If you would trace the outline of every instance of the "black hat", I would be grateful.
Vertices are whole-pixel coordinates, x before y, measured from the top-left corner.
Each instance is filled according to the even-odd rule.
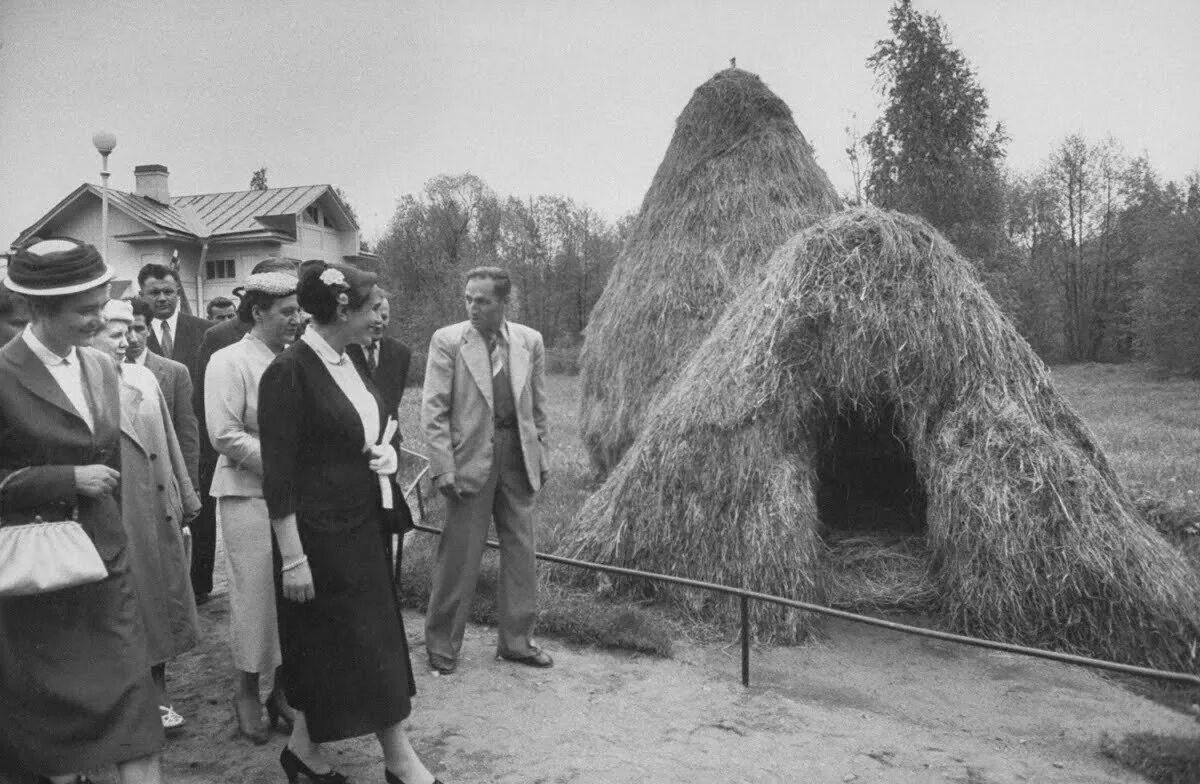
[[[28,296],[62,296],[86,291],[108,282],[114,275],[94,246],[67,238],[55,238],[36,242],[19,250],[10,260],[4,285],[11,291]]]

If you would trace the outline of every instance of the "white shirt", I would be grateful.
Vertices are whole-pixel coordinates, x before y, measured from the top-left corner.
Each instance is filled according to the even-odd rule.
[[[171,317],[164,319],[156,317],[152,318],[151,328],[161,348],[162,345],[162,325],[165,320],[169,325],[173,346],[178,337],[177,326],[179,318],[179,307],[177,306]]]
[[[31,327],[27,326],[23,332],[22,337],[33,353],[46,367],[50,374],[92,432],[95,430],[94,420],[84,392],[84,382],[77,349],[72,345],[66,357],[60,356],[46,347],[33,333]]]
[[[149,353],[149,347],[143,346],[142,352],[135,358],[132,363],[141,366],[145,366],[147,353]]]
[[[301,337],[324,362],[335,382],[357,411],[362,422],[365,436],[365,446],[374,444],[380,432],[379,412],[376,399],[367,388],[353,363],[346,354],[335,351],[310,325]]]

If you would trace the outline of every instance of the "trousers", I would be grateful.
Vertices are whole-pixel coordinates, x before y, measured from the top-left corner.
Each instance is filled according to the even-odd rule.
[[[525,471],[518,430],[496,429],[493,463],[488,481],[480,491],[457,500],[447,498],[446,524],[439,542],[425,629],[426,646],[431,660],[448,663],[457,662],[479,574],[489,524],[494,520],[500,546],[500,564],[497,601],[499,620],[498,653],[519,657],[531,655],[535,652],[531,639],[536,617],[536,577],[535,538],[532,515],[534,494]]]

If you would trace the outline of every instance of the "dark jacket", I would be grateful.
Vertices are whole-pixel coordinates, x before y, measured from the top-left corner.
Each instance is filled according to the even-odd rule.
[[[199,475],[200,433],[198,419],[194,409],[194,396],[193,383],[187,368],[181,363],[150,352],[145,356],[145,367],[152,372],[159,385],[167,404],[172,426],[177,438],[193,488],[200,492]]]
[[[173,337],[173,352],[170,358],[185,365],[192,378],[196,378],[196,363],[201,342],[205,333],[214,324],[208,320],[180,312],[176,327],[176,333]],[[164,355],[154,329],[150,327],[147,338],[147,345],[149,349],[160,356]]]
[[[380,341],[379,358],[378,366],[372,371],[367,365],[364,347],[352,345],[347,348],[347,352],[358,366],[365,371],[375,384],[390,415],[395,415],[402,398],[406,386],[411,355],[410,349],[398,340],[389,336],[383,336]]]
[[[112,358],[87,348],[77,350],[95,428],[93,433],[46,368],[20,336],[0,350],[0,478],[27,467],[5,487],[0,503],[5,525],[31,521],[36,514],[48,520],[61,519],[77,506],[79,523],[91,537],[110,574],[105,580],[49,593],[0,599],[0,754],[11,754],[15,760],[0,760],[0,766],[56,774],[86,770],[153,753],[163,745],[163,733],[127,556],[127,540],[117,499],[110,494],[96,499],[76,495],[74,467],[98,463],[120,469],[118,373]]]
[[[260,380],[258,416],[263,463],[263,493],[271,519],[298,512],[310,514],[357,510],[380,504],[378,477],[369,469],[363,449],[365,442],[361,419],[316,352],[303,341],[298,341],[275,358]],[[355,365],[378,404],[381,431],[387,420],[387,410],[372,381]],[[377,441],[381,433],[371,433],[370,440]]]

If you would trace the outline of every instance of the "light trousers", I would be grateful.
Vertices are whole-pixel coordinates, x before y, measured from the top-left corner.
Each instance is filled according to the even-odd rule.
[[[447,517],[444,531],[439,542],[425,629],[426,646],[431,658],[440,662],[457,662],[480,570],[481,561],[490,522],[494,521],[500,545],[500,569],[497,600],[499,620],[498,652],[517,657],[534,654],[531,638],[536,617],[536,578],[535,541],[532,514],[534,495],[525,472],[519,434],[516,430],[496,429],[491,476],[482,489],[457,501],[447,498]]]

